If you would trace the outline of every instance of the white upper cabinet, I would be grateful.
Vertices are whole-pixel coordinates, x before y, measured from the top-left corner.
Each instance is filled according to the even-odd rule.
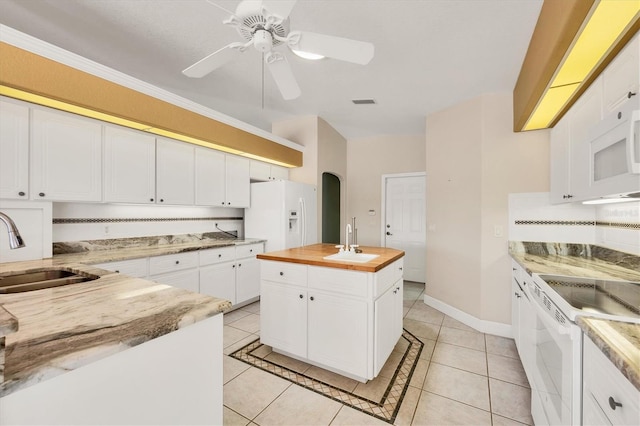
[[[616,57],[607,67],[602,74],[603,82],[603,88],[604,112],[605,116],[619,107],[624,103],[630,99],[630,94],[636,94],[631,96],[640,96],[640,37],[636,36],[629,43]]]
[[[32,109],[31,132],[30,175],[31,178],[30,193],[32,199],[63,201],[86,201],[99,202],[102,198],[102,124],[97,121],[57,111],[38,109]]]
[[[571,192],[570,181],[570,159],[571,149],[569,133],[569,124],[571,111],[569,111],[555,126],[551,131],[550,136],[550,201],[554,204],[566,202],[570,202],[573,196]]]
[[[242,208],[250,205],[250,159],[225,154],[211,149],[196,147],[196,204],[201,205],[221,206]]]
[[[105,202],[155,203],[155,174],[156,170],[155,153],[155,137],[142,133],[119,127],[106,126],[105,130],[104,151],[104,198]]]
[[[28,190],[29,164],[29,110],[28,106],[15,102],[0,100],[0,198],[13,199],[27,199],[29,195]]]
[[[250,160],[250,177],[252,181],[286,180],[288,180],[288,175],[289,173],[287,168],[278,166],[255,160]]]
[[[222,206],[226,205],[225,194],[225,154],[219,151],[202,147],[195,147],[195,201],[197,205]]]
[[[577,102],[573,105],[569,121],[570,155],[570,190],[572,197],[569,201],[580,201],[589,197],[591,175],[590,174],[590,157],[591,149],[589,137],[589,130],[596,124],[602,120],[602,79],[598,78],[593,83],[583,94]]]
[[[230,207],[244,208],[250,206],[250,160],[245,158],[231,155],[227,155],[225,161],[225,183],[226,205]]]
[[[157,203],[162,204],[187,205],[193,205],[195,201],[195,147],[191,144],[163,139],[157,138],[156,163],[156,187]]]

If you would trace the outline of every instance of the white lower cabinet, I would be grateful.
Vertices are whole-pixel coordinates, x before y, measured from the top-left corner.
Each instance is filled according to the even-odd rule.
[[[218,249],[203,250],[200,254],[200,292],[205,294],[230,300],[233,305],[241,304],[254,299],[260,296],[259,264],[255,256],[263,251],[263,243],[258,243]]]
[[[601,425],[605,424],[618,425],[636,425],[640,423],[640,392],[618,369],[590,339],[585,334],[583,342],[583,425]]]
[[[283,262],[260,260],[261,306],[261,341],[279,351],[341,374],[365,382],[375,377],[386,361],[402,332],[402,258],[376,273],[363,272]],[[390,274],[388,268],[396,271]]]

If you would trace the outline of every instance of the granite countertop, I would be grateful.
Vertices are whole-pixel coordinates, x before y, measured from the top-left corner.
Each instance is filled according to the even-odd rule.
[[[54,288],[14,294],[0,294],[0,397],[176,330],[228,310],[232,306],[229,301],[89,266],[93,264],[214,248],[264,242],[258,239],[243,240],[203,238],[201,234],[194,235],[54,243],[54,258],[0,264],[0,275],[44,269],[62,269],[99,276],[95,280]]]
[[[571,244],[520,242],[510,242],[510,256],[530,274],[549,274],[579,277],[640,282],[640,257],[599,247],[582,244]],[[640,390],[640,325],[581,316],[576,318],[576,323],[596,344],[609,359],[636,388]]]
[[[260,254],[256,255],[258,259],[295,263],[332,268],[344,269],[367,272],[376,272],[382,269],[396,260],[404,256],[404,251],[389,248],[361,246],[359,248],[366,254],[376,254],[379,256],[366,263],[359,263],[336,260],[327,260],[323,257],[335,254],[338,252],[334,244],[315,244],[302,247]]]
[[[575,320],[584,332],[616,366],[629,381],[640,391],[640,324],[627,323],[587,317],[579,317]]]

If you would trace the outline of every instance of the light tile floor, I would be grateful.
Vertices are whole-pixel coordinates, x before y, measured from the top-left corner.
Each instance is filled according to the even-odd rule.
[[[533,425],[530,410],[530,389],[513,340],[481,333],[423,303],[424,284],[404,282],[404,328],[425,342],[424,348],[394,425]],[[387,423],[230,357],[229,354],[259,337],[260,319],[260,306],[258,301],[224,315],[224,425],[383,425]],[[328,372],[302,363],[290,367],[326,381],[342,381],[341,386],[352,387],[354,393],[363,394],[376,387],[376,379],[364,385],[347,378],[322,376]]]

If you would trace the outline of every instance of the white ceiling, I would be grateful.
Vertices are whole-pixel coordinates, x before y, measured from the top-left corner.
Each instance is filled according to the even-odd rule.
[[[319,115],[347,139],[396,134],[424,134],[426,115],[484,93],[512,91],[542,4],[542,0],[299,0],[290,16],[290,29],[310,31],[371,42],[375,45],[375,56],[368,65],[363,66],[327,59],[315,62],[300,59],[288,52],[287,56],[302,91],[301,97],[287,102],[282,99],[268,71],[263,75],[261,54],[250,48],[237,61],[230,63],[201,79],[191,79],[180,73],[184,68],[231,42],[242,41],[235,29],[221,24],[229,15],[211,2],[234,12],[239,0],[4,0],[0,0],[0,23],[28,34],[270,132],[272,122],[298,115]],[[350,101],[357,98],[374,98],[378,104],[357,106]]]

